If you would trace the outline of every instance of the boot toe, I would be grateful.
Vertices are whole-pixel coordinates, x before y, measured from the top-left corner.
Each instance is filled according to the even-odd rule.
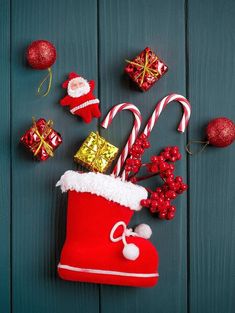
[[[126,239],[128,244],[133,244],[139,248],[139,256],[134,260],[130,260],[124,257],[123,252],[123,244],[120,242],[115,243],[111,242],[105,246],[102,244],[96,243],[93,247],[81,246],[82,245],[72,247],[71,244],[67,250],[65,245],[61,257],[61,262],[58,267],[59,276],[64,279],[78,281],[84,281],[96,283],[120,285],[146,287],[154,286],[158,280],[158,262],[159,264],[158,254],[155,248],[151,242],[145,239],[138,237],[130,237]]]

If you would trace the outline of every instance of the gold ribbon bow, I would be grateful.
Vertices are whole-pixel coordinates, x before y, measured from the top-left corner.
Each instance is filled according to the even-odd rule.
[[[94,162],[93,161],[91,165],[91,169],[93,172],[96,167],[95,161],[98,160],[103,157],[104,152],[103,149],[106,145],[106,141],[104,140],[101,145],[99,145],[100,139],[99,133],[97,132],[95,132],[96,136],[95,140],[95,144],[97,147],[97,151],[95,151]]]
[[[52,158],[54,154],[52,146],[47,142],[45,141],[51,132],[52,130],[53,121],[51,120],[49,120],[46,124],[44,129],[42,133],[40,134],[39,130],[38,130],[36,122],[34,118],[32,118],[33,120],[33,129],[37,136],[39,137],[40,141],[36,142],[32,147],[31,149],[33,150],[36,149],[35,153],[34,151],[34,156],[36,156],[39,152],[42,146],[44,147],[48,155],[50,155]]]
[[[108,142],[104,138],[100,136],[98,132],[91,132],[80,148],[76,153],[74,157],[74,160],[79,163],[93,171],[97,171],[102,173],[106,171],[117,154],[119,149]]]
[[[145,74],[146,72],[151,75],[155,78],[156,78],[159,76],[159,72],[158,71],[151,68],[151,67],[158,59],[157,55],[150,64],[150,59],[147,51],[145,55],[145,59],[144,63],[143,60],[139,57],[136,58],[136,59],[138,62],[139,63],[127,60],[126,61],[126,62],[136,66],[140,67],[141,71],[139,75],[137,75],[136,79],[138,79],[142,74],[141,81],[140,85],[142,85],[144,80]]]

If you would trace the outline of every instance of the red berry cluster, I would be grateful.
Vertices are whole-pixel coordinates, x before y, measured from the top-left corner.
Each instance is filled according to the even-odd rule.
[[[151,163],[147,164],[147,167],[150,172],[155,173],[159,172],[164,173],[166,172],[164,171],[169,171],[166,173],[170,174],[168,176],[173,172],[175,167],[174,166],[173,164],[168,164],[167,161],[170,162],[175,162],[181,159],[181,155],[177,146],[173,146],[175,147],[167,147],[161,152],[159,156],[152,156],[151,159]]]
[[[187,185],[183,183],[182,177],[178,176],[174,178],[173,178],[171,183],[170,184],[166,183],[161,187],[157,187],[155,191],[152,192],[149,199],[146,199],[141,201],[141,205],[149,208],[152,213],[158,213],[159,218],[163,219],[167,219],[170,220],[174,218],[176,211],[176,207],[172,205],[171,206],[171,201],[175,199],[177,195],[185,191],[188,187]]]
[[[139,170],[142,165],[142,163],[141,158],[144,153],[145,149],[148,149],[150,146],[150,144],[145,134],[141,134],[135,142],[131,149],[130,153],[130,157],[127,159],[125,167],[126,172],[131,172],[135,174],[138,173]],[[130,179],[134,182],[134,179]]]
[[[188,186],[183,183],[183,179],[179,176],[175,177],[174,174],[175,166],[173,163],[181,159],[181,155],[177,146],[167,147],[158,155],[152,156],[150,162],[145,164],[142,163],[141,158],[145,150],[151,146],[146,135],[142,134],[136,141],[131,150],[130,155],[126,162],[125,169],[129,175],[128,180],[134,183],[151,177],[157,175],[161,177],[164,183],[161,187],[157,187],[155,191],[149,190],[150,194],[149,199],[144,199],[141,201],[141,205],[149,208],[152,213],[158,213],[158,216],[162,219],[173,219],[175,215],[176,209],[171,203],[177,196],[187,190]],[[137,177],[140,167],[145,167],[149,173],[148,175]]]
[[[159,156],[155,156],[151,157],[151,162],[146,165],[148,169],[151,173],[158,174],[163,179],[164,183],[162,187],[157,187],[156,190],[151,192],[150,198],[141,201],[141,205],[149,208],[152,213],[158,213],[159,218],[169,220],[174,218],[176,210],[175,206],[171,205],[171,201],[175,199],[177,195],[183,193],[188,187],[183,181],[182,177],[180,176],[175,177],[174,174],[175,167],[173,163],[169,164],[168,162],[175,162],[181,159],[181,155],[177,146],[172,147],[167,147],[161,152]]]

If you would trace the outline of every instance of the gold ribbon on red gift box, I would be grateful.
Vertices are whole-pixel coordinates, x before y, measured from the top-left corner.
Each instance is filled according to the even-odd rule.
[[[132,61],[126,60],[127,63],[134,65],[140,68],[140,73],[134,78],[137,79],[142,75],[140,85],[142,85],[144,81],[145,74],[147,73],[155,78],[157,78],[160,74],[158,71],[150,67],[159,59],[157,58],[159,57],[155,56],[152,61],[150,56],[149,58],[149,54],[148,51],[146,51],[145,56],[145,60],[143,61],[144,60],[140,57],[136,57],[136,62]]]
[[[52,157],[54,156],[53,149],[51,145],[47,142],[46,141],[47,138],[50,134],[52,130],[53,121],[51,120],[48,121],[45,125],[44,130],[40,133],[37,126],[36,122],[34,118],[32,118],[33,120],[33,130],[38,137],[40,139],[32,145],[31,150],[34,151],[34,156],[36,156],[39,152],[42,146],[43,146],[47,153],[49,155]]]

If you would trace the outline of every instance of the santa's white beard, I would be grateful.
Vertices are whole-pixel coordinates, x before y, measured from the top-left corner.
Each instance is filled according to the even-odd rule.
[[[81,96],[85,95],[90,92],[90,86],[87,80],[81,77],[77,77],[69,81],[67,91],[69,96],[75,98],[77,98]],[[74,89],[74,87],[72,90],[71,86],[75,83],[82,84],[82,87],[80,86]]]

